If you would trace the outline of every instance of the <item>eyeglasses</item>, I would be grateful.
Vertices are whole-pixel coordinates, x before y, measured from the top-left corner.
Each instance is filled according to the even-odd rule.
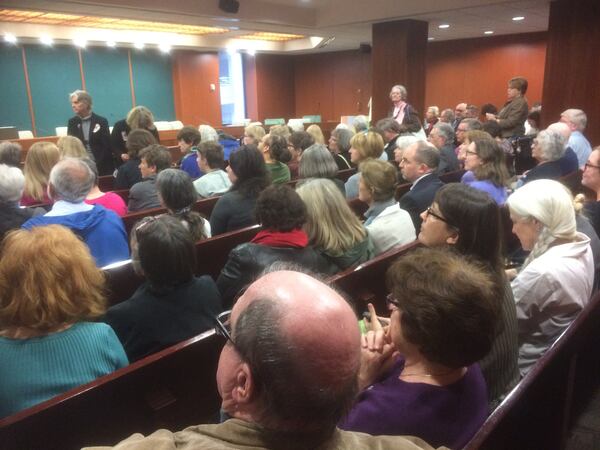
[[[396,308],[400,309],[400,303],[391,293],[386,296],[386,304],[389,310],[391,308]]]
[[[458,227],[457,227],[451,223],[446,219],[433,211],[432,207],[429,207],[425,212],[427,217],[432,216],[441,221],[442,221],[451,227],[451,228],[458,229]]]
[[[595,165],[588,162],[586,162],[584,166],[584,170],[585,169],[591,168],[600,169],[600,167],[599,165]]]
[[[219,335],[224,337],[231,342],[231,344],[235,346],[234,342],[231,335],[231,321],[230,323],[231,310],[223,312],[214,318],[215,324],[215,332]]]
[[[464,152],[468,155],[478,155],[476,151],[467,150]]]

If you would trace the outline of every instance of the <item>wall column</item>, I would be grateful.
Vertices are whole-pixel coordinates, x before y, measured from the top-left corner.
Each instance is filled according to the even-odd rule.
[[[422,21],[410,20],[397,21],[374,24],[372,28],[372,119],[373,123],[388,115],[391,104],[388,96],[392,86],[396,84],[404,85],[408,92],[408,102],[417,109],[422,119],[424,115],[425,88],[426,78],[426,55],[428,31],[428,24]]]
[[[588,124],[584,133],[593,146],[600,145],[600,71],[597,66],[600,60],[600,3],[596,0],[559,0],[550,3],[550,12],[542,105],[542,119],[545,126],[560,119],[560,113],[569,108],[584,109],[588,118]]]

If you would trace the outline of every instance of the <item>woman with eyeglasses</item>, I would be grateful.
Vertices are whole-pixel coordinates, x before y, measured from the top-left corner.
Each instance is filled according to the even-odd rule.
[[[573,321],[581,310],[589,303],[594,277],[594,263],[589,237],[577,232],[575,210],[572,196],[566,187],[554,180],[533,180],[514,192],[507,201],[513,226],[513,232],[519,239],[523,249],[531,252],[511,284],[517,308],[519,331],[519,368],[522,375],[526,374],[536,362]]]
[[[461,183],[452,183],[444,186],[438,191],[431,206],[421,216],[423,220],[418,238],[426,247],[443,247],[450,248],[462,255],[477,261],[484,265],[495,280],[495,298],[499,312],[492,349],[479,363],[487,383],[490,406],[492,410],[519,380],[518,363],[518,341],[516,309],[510,285],[504,274],[502,250],[502,230],[500,209],[495,201],[485,193]]]
[[[473,173],[473,179],[471,182],[466,177],[464,183],[474,188],[487,193],[495,200],[498,205],[503,205],[507,197],[507,191],[506,187],[509,177],[508,171],[506,167],[504,152],[493,138],[486,136],[482,138],[469,132],[469,143],[465,152],[464,168]]]
[[[358,386],[362,391],[347,416],[338,426],[343,429],[377,435],[412,435],[421,438],[434,447],[462,448],[479,428],[488,415],[488,403],[485,381],[476,362],[489,352],[496,318],[494,281],[485,268],[455,253],[442,249],[423,248],[402,257],[387,271],[386,283],[391,293],[387,300],[391,314],[388,327],[382,328],[377,320],[373,321],[373,329],[361,337],[362,355]]]
[[[132,262],[136,273],[146,279],[131,298],[110,308],[102,320],[112,326],[132,362],[210,329],[213,325],[213,317],[222,311],[221,296],[215,283],[209,275],[194,277],[196,262],[196,252],[191,234],[179,220],[169,215],[164,215],[157,217],[147,217],[138,222],[131,234]]]

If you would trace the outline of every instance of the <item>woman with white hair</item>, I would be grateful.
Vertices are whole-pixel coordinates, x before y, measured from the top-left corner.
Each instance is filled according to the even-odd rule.
[[[219,142],[219,137],[218,133],[212,126],[204,124],[200,124],[198,128],[201,136],[201,142]]]
[[[22,224],[32,217],[38,215],[44,214],[46,211],[41,208],[29,209],[31,208],[20,208],[19,203],[24,189],[25,179],[23,174],[20,169],[4,164],[0,164],[0,242],[9,230],[20,228]]]
[[[393,105],[392,109],[390,112],[389,116],[398,122],[401,126],[401,133],[419,133],[422,129],[421,122],[417,110],[407,103],[407,91],[405,87],[401,85],[394,85],[390,92],[389,97]]]
[[[558,180],[562,174],[561,166],[558,160],[565,154],[565,139],[560,133],[553,131],[545,130],[540,132],[533,141],[532,150],[532,156],[539,162],[536,166],[527,172],[523,178],[519,182],[520,186],[533,180],[542,179],[547,179]]]
[[[576,220],[573,199],[567,188],[557,181],[549,180],[535,180],[525,185],[509,197],[507,201],[513,226],[513,233],[517,235],[524,250],[531,251],[520,271],[511,284],[516,304],[519,329],[519,371],[524,375],[570,324],[589,301],[594,277],[594,264],[589,237],[576,231]]]

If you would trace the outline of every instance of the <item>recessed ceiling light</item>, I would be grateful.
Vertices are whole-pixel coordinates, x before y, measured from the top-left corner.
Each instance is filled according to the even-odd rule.
[[[440,29],[446,29],[450,27],[450,25],[448,24],[441,24],[437,27]]]
[[[428,41],[432,41],[436,39],[433,37],[428,37]]]
[[[112,48],[116,47],[116,42],[114,41],[107,41],[106,44],[108,47]]]
[[[247,52],[248,55],[255,56],[256,52],[256,50],[254,49],[248,49]]]
[[[516,16],[511,19],[514,21],[521,21],[525,19],[525,17],[523,16]]]
[[[85,48],[87,44],[87,41],[84,39],[80,38],[76,38],[72,40],[75,46],[81,48]]]
[[[40,42],[44,45],[50,46],[54,43],[53,39],[50,36],[44,35],[39,38]]]
[[[167,44],[162,44],[161,42],[158,47],[161,52],[164,53],[169,53],[171,49],[171,46]]]
[[[143,42],[135,42],[134,45],[135,48],[139,50],[143,50],[145,45],[144,44]]]
[[[4,38],[5,42],[13,44],[17,43],[17,38],[14,34],[8,33],[4,35]]]
[[[484,31],[484,34],[489,35],[494,34],[494,31],[490,30],[486,30],[488,31]]]

